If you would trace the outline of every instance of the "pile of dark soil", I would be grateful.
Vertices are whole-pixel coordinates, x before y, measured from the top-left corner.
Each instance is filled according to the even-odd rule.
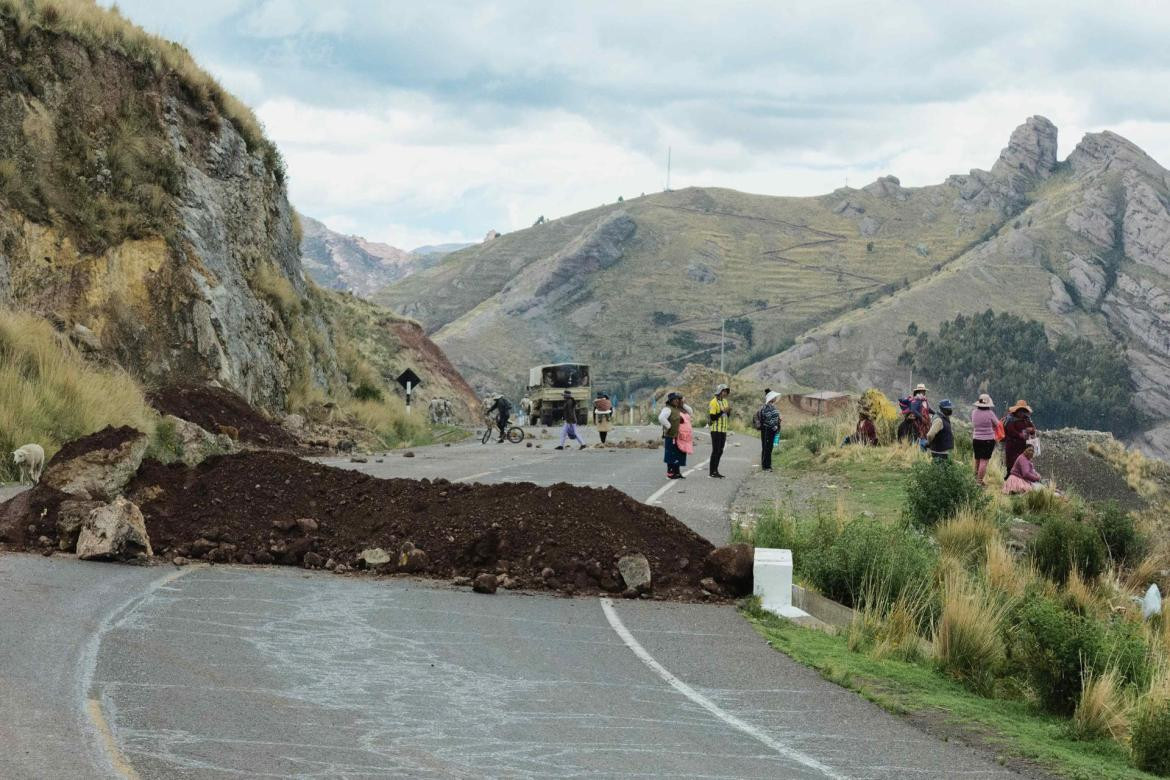
[[[75,497],[43,484],[39,484],[0,505],[0,544],[10,549],[21,550],[35,549],[39,547],[56,548],[58,540],[57,518],[61,503],[67,500],[75,500]],[[49,544],[39,544],[40,537],[47,537]]]
[[[647,506],[616,490],[559,485],[544,488],[533,484],[467,485],[438,480],[385,480],[307,462],[287,453],[255,452],[214,458],[193,469],[147,461],[125,493],[141,507],[156,554],[232,562],[319,566],[329,560],[356,568],[362,550],[380,546],[396,559],[407,541],[427,554],[416,573],[445,578],[473,577],[483,572],[506,574],[515,587],[582,593],[619,592],[623,587],[615,563],[625,553],[643,553],[651,565],[654,594],[683,599],[701,598],[702,564],[713,546],[661,509]]]
[[[1090,501],[1115,501],[1125,509],[1142,509],[1148,504],[1127,482],[1124,475],[1089,448],[1092,443],[1107,441],[1110,437],[1106,434],[1068,429],[1041,432],[1040,437],[1040,452],[1035,461],[1037,469],[1045,479],[1053,479],[1058,488],[1070,488],[1082,497]]]
[[[127,442],[143,436],[142,432],[128,426],[123,426],[116,428],[109,426],[92,434],[68,442],[52,457],[47,465],[63,463],[94,451],[116,449]]]
[[[242,397],[228,390],[204,385],[175,385],[164,386],[147,394],[148,401],[160,413],[173,415],[196,424],[212,433],[226,433],[225,428],[237,429],[240,441],[267,447],[294,449],[299,445],[296,439],[287,431],[255,409]]]

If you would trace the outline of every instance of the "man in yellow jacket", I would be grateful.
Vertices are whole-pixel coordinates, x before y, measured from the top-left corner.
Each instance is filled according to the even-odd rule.
[[[725,478],[719,471],[719,464],[724,450],[729,429],[731,404],[729,400],[730,390],[727,384],[719,384],[714,395],[709,404],[709,428],[712,444],[712,454],[710,459],[709,474],[710,478]]]

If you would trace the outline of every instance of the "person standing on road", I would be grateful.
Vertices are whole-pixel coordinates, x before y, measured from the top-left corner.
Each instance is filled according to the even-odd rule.
[[[977,480],[980,485],[984,485],[986,472],[994,452],[996,441],[996,430],[999,423],[992,399],[987,393],[983,393],[978,398],[971,413],[973,451],[976,469]]]
[[[1028,444],[1028,440],[1035,436],[1036,430],[1031,418],[1032,410],[1025,399],[1021,399],[1008,409],[1009,415],[1004,421],[1005,481],[1011,474],[1012,468],[1016,460],[1024,451]]]
[[[760,425],[761,445],[761,471],[772,471],[772,455],[776,440],[779,434],[782,418],[774,403],[781,397],[779,392],[769,391],[766,397],[765,402],[758,413]]]
[[[709,403],[709,431],[711,439],[712,451],[709,467],[709,477],[714,478],[725,478],[720,472],[719,467],[726,444],[729,429],[731,404],[729,400],[730,390],[727,384],[719,384],[716,388],[715,394]]]
[[[658,417],[659,422],[663,429],[664,449],[664,459],[667,469],[667,479],[684,479],[680,468],[686,464],[686,453],[679,448],[678,441],[680,430],[683,423],[683,414],[693,415],[693,410],[685,404],[683,396],[676,392],[670,392]]]
[[[579,449],[584,450],[586,446],[578,429],[577,422],[576,401],[572,398],[571,391],[565,390],[563,396],[563,417],[564,421],[561,434],[560,443],[555,449],[564,451],[567,440],[575,440],[579,445]]]
[[[613,406],[607,394],[602,393],[598,393],[593,408],[594,421],[598,431],[601,444],[605,444],[608,433],[612,427]]]
[[[940,414],[935,416],[926,437],[930,454],[934,462],[941,462],[949,459],[950,453],[954,448],[954,438],[951,417],[953,413],[953,404],[949,399],[945,399],[940,402]]]

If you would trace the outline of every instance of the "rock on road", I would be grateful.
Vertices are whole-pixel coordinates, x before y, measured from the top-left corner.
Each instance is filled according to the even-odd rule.
[[[130,567],[24,555],[0,556],[0,724],[0,778],[437,777],[1004,777],[1011,773],[965,747],[931,738],[770,649],[731,607],[563,598],[502,592],[492,598],[423,581],[352,578],[292,569],[245,567]],[[664,486],[659,450],[563,452],[477,444],[420,449],[412,460],[396,456],[353,466],[397,475],[495,479],[611,483],[644,501]],[[723,525],[705,516],[707,503],[727,509],[736,480],[709,481],[702,472],[660,494],[658,501],[696,528]],[[731,451],[727,472],[747,473],[749,456]]]

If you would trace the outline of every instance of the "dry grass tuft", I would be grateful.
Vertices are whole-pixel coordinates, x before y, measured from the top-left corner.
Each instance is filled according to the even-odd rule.
[[[981,565],[986,557],[989,544],[998,539],[998,532],[994,521],[984,510],[966,506],[936,528],[935,534],[941,550],[944,554],[952,556],[969,565]]]
[[[958,680],[975,692],[985,695],[993,692],[997,675],[1004,662],[1005,652],[1002,630],[1011,602],[997,598],[995,594],[964,576],[951,575],[944,584],[943,605],[933,640],[933,653],[935,662],[941,671]]]
[[[0,309],[0,456],[4,456],[0,472],[12,477],[10,450],[27,443],[40,443],[50,458],[63,443],[111,425],[129,425],[150,434],[155,428],[155,416],[146,403],[141,387],[126,372],[96,367],[89,363],[45,320],[34,315]]]
[[[1122,677],[1116,667],[1111,667],[1103,673],[1094,675],[1090,672],[1084,673],[1081,694],[1072,718],[1073,733],[1080,739],[1089,740],[1108,737],[1118,742],[1124,742],[1128,735],[1133,704],[1124,689]]]
[[[1093,615],[1098,612],[1099,602],[1092,586],[1085,582],[1077,569],[1073,567],[1064,586],[1064,594],[1070,606],[1077,611],[1087,615]]]

